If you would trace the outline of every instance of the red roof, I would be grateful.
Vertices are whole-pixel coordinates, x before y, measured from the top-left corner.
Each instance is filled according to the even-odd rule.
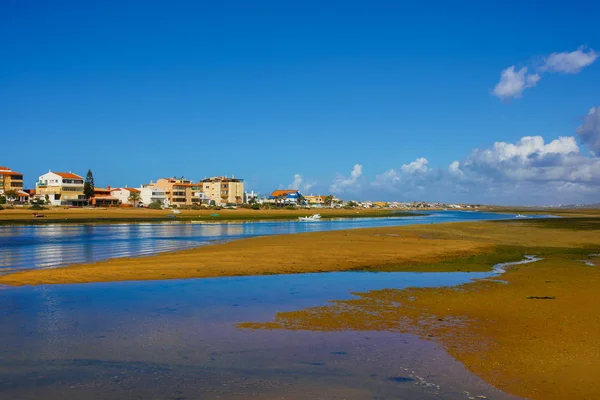
[[[80,176],[72,173],[70,172],[67,173],[63,172],[52,172],[55,174],[63,178],[72,179],[82,179],[84,178]]]
[[[285,196],[292,193],[296,193],[300,190],[275,190],[271,195],[272,197]]]
[[[2,175],[9,176],[7,175],[13,176],[17,175],[21,175],[23,174],[15,171],[5,170],[1,170],[0,168],[0,175]]]
[[[110,190],[112,191],[125,190],[134,193],[139,193],[140,191],[140,190],[133,188],[114,188]]]

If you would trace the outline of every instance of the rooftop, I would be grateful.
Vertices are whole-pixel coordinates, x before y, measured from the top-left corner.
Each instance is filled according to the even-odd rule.
[[[82,179],[84,178],[71,172],[52,172],[55,174],[63,178],[70,179]]]

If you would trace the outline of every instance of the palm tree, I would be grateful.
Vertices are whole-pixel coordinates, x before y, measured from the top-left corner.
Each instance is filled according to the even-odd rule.
[[[334,195],[329,195],[325,197],[324,201],[326,205],[332,206],[334,197],[332,196]]]
[[[283,204],[285,197],[284,195],[278,195],[276,198],[276,200],[277,204],[281,207],[283,207]]]
[[[137,208],[137,203],[139,202],[140,198],[140,193],[136,192],[130,192],[130,194],[128,198],[129,201],[133,202],[135,208],[136,206]]]

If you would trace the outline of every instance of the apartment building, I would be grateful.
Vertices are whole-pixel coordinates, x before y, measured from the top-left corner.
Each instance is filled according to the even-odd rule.
[[[18,192],[23,192],[23,174],[13,171],[9,168],[4,166],[0,166],[0,195],[7,191],[14,190]]]
[[[238,204],[242,204],[244,197],[244,183],[243,179],[223,177],[212,177],[201,180],[200,183],[202,186],[202,191],[207,195],[210,202],[214,201],[215,205]]]
[[[159,202],[164,207],[169,207],[170,203],[167,197],[166,192],[164,189],[154,186],[154,184],[147,184],[143,185],[139,188],[140,194],[140,201],[145,207],[155,202]]]
[[[154,185],[151,181],[151,185],[164,190],[167,198],[170,204],[179,206],[186,205],[192,205],[192,181],[183,178],[160,178]]]
[[[51,205],[64,205],[83,206],[88,204],[83,191],[84,185],[84,178],[71,172],[53,172],[49,171],[48,173],[41,175],[36,183],[36,197],[44,199],[47,194]]]

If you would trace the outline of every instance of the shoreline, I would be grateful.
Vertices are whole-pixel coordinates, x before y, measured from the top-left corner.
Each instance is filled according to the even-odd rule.
[[[359,270],[370,271],[410,271],[415,272],[488,271],[494,263],[520,260],[532,247],[543,253],[545,248],[564,248],[594,245],[600,243],[590,231],[581,231],[576,241],[562,225],[583,225],[587,219],[582,217],[561,219],[534,219],[470,222],[456,222],[424,225],[372,228],[253,237],[206,246],[139,257],[114,258],[92,263],[45,269],[33,269],[0,275],[0,284],[16,286],[27,285],[156,280],[294,273],[304,273]]]
[[[51,209],[38,211],[20,208],[0,210],[0,226],[56,224],[87,224],[94,223],[101,224],[124,223],[153,223],[176,222],[186,223],[195,222],[232,222],[294,220],[301,216],[305,216],[320,213],[324,219],[341,218],[371,218],[404,217],[427,214],[420,211],[391,210],[375,209],[364,210],[344,209],[305,209],[289,210],[285,209],[265,210],[238,209],[204,210],[180,210],[180,214],[175,214],[170,210],[157,210],[126,208],[93,209],[89,208],[71,209]],[[46,216],[41,218],[35,218],[31,215],[35,212],[38,212]]]

